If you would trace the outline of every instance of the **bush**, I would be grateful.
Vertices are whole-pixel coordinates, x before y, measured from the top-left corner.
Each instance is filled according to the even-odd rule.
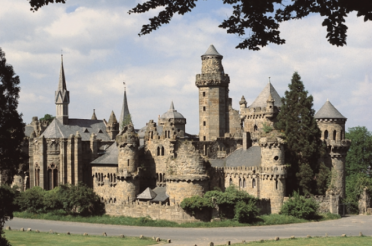
[[[39,187],[34,187],[30,189],[29,189],[24,192],[20,193],[20,195],[16,200],[16,202],[19,207],[21,211],[26,211],[32,213],[37,213],[44,212],[46,211],[44,202],[44,198],[46,191]]]
[[[61,204],[61,208],[68,214],[75,213],[79,213],[83,215],[102,214],[104,213],[104,204],[100,200],[99,196],[90,188],[83,183],[79,183],[77,186],[73,185],[61,185],[57,191],[56,194]]]
[[[195,196],[190,198],[186,198],[181,202],[180,206],[187,211],[194,213],[194,212],[199,211],[212,209],[216,205],[218,205],[220,214],[220,217],[224,217],[231,218],[242,223],[246,223],[255,219],[259,215],[259,210],[256,205],[257,199],[252,196],[250,196],[247,192],[238,190],[233,186],[230,186],[224,192],[217,190],[209,191],[203,196],[205,197]]]
[[[312,219],[316,219],[318,215],[317,212],[319,206],[315,200],[311,199],[312,198],[307,199],[304,197],[299,195],[299,193],[295,192],[294,191],[294,195],[288,201],[284,203],[281,209],[280,214],[297,217],[297,218],[301,218],[309,220]]]

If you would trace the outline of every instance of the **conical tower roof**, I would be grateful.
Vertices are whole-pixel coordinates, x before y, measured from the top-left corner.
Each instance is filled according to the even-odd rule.
[[[202,56],[218,56],[222,57],[222,55],[218,53],[218,52],[212,43],[207,50]]]
[[[121,114],[119,120],[120,127],[120,131],[124,129],[123,123],[129,116],[130,118],[130,114],[128,106],[126,91],[126,87],[124,87],[124,95],[122,107]],[[129,119],[131,124],[132,123],[133,125],[131,118]]]
[[[281,98],[275,89],[270,82],[269,82],[261,92],[257,98],[255,100],[249,107],[249,108],[253,108],[258,107],[265,108],[267,104],[267,100],[271,98],[274,99],[274,106],[281,107],[282,105]]]
[[[95,108],[93,111],[93,116],[92,114],[91,120],[97,120],[97,118],[95,112]]]
[[[346,117],[345,117],[333,106],[329,100],[326,101],[326,102],[315,115],[314,117],[318,119],[319,118],[335,118],[346,119]]]
[[[115,115],[114,111],[112,111],[109,119],[108,124],[111,124],[118,123]]]
[[[58,91],[62,91],[67,90],[65,76],[63,62],[63,55],[61,55],[61,63],[60,74],[58,87]]]

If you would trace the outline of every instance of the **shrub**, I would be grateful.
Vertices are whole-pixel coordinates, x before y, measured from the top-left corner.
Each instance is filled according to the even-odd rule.
[[[280,214],[297,217],[297,218],[301,218],[309,220],[310,219],[314,219],[318,216],[317,211],[319,207],[319,206],[316,201],[310,198],[306,199],[305,197],[299,195],[299,193],[295,192],[294,191],[294,195],[288,201],[284,203],[281,209]]]
[[[180,206],[185,210],[193,213],[197,211],[207,210],[213,208],[213,204],[212,200],[204,197],[196,196],[194,196],[190,198],[186,198],[181,202]]]
[[[235,214],[233,219],[241,223],[247,223],[253,221],[257,217],[259,213],[259,209],[257,208],[256,201],[252,199],[247,203],[243,201],[238,201],[235,206],[234,211]]]
[[[33,213],[38,213],[47,211],[46,210],[44,204],[44,198],[46,191],[39,187],[34,187],[30,189],[29,189],[24,192],[22,192],[18,198],[17,197],[16,202],[19,207],[21,211],[25,211]]]
[[[102,214],[104,213],[104,204],[100,200],[99,196],[90,188],[83,183],[79,183],[77,186],[73,185],[61,185],[57,191],[56,194],[61,204],[62,209],[68,214],[75,213],[79,213],[83,215]]]

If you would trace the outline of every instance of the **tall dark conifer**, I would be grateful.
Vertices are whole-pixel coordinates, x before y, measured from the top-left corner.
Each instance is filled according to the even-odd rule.
[[[22,161],[22,156],[24,159],[24,155],[21,151],[21,146],[24,136],[24,124],[20,115],[17,110],[20,87],[18,86],[20,82],[19,77],[15,75],[12,66],[6,63],[5,54],[0,47],[0,172],[6,172],[11,179]]]
[[[285,96],[282,100],[282,106],[277,118],[277,122],[275,128],[284,132],[286,136],[286,163],[290,165],[290,175],[288,181],[287,190],[291,193],[295,190],[300,190],[303,194],[316,193],[316,175],[319,171],[319,162],[320,152],[322,145],[320,138],[321,134],[314,117],[315,111],[313,108],[313,98],[305,89],[299,73],[295,72],[289,85],[289,91],[285,91]]]

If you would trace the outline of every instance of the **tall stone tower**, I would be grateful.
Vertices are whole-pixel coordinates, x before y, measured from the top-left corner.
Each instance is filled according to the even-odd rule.
[[[56,114],[56,119],[60,121],[63,125],[68,125],[68,120],[69,116],[68,111],[68,106],[70,101],[69,96],[69,91],[67,91],[66,83],[63,64],[63,55],[61,55],[61,65],[58,89],[55,93]]]
[[[119,120],[119,125],[120,131],[122,131],[124,127],[123,123],[128,124],[133,124],[131,118],[130,112],[129,111],[127,99],[125,83],[124,85],[124,94],[122,107],[121,114]]]
[[[324,161],[327,166],[331,169],[332,173],[331,185],[331,189],[334,194],[338,195],[343,198],[345,197],[345,160],[347,152],[352,141],[345,139],[345,125],[347,118],[342,115],[331,103],[328,99],[325,104],[321,108],[314,116],[317,122],[318,126],[322,133],[321,138],[327,145],[328,154]]]
[[[197,74],[195,83],[199,90],[199,141],[209,141],[217,139],[219,137],[223,137],[225,133],[229,131],[228,118],[228,109],[229,101],[228,94],[229,90],[228,88],[230,81],[229,77],[224,71],[222,64],[223,56],[219,54],[213,45],[211,45],[202,57],[202,70],[201,74]]]

